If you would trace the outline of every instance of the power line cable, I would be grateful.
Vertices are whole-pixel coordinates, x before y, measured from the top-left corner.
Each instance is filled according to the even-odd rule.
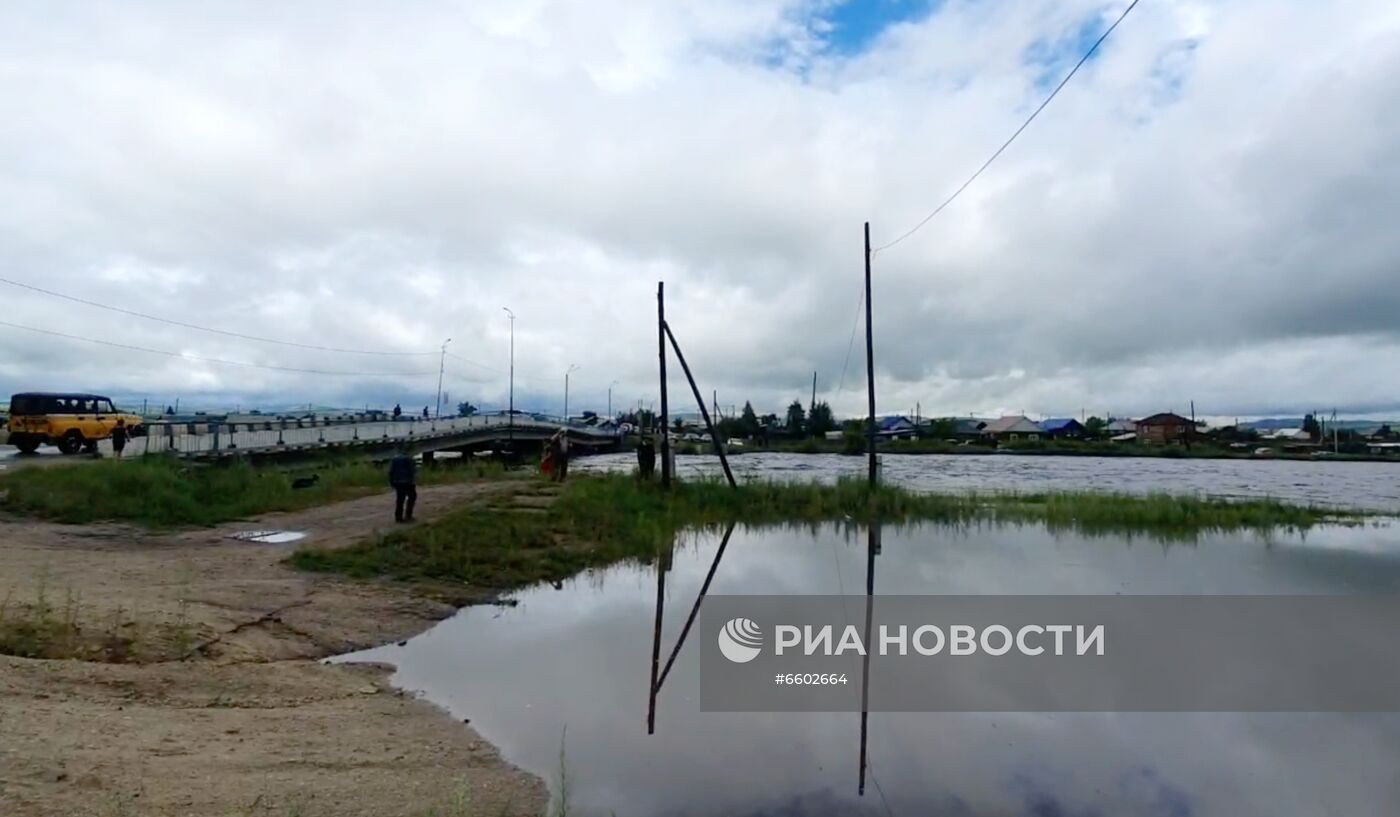
[[[52,330],[23,325],[0,320],[0,325],[16,329],[111,347],[178,358],[185,360],[293,373],[334,376],[383,377],[414,377],[436,375],[437,371],[403,372],[372,372],[325,370],[290,367],[267,364],[259,364],[200,356],[69,334]]]
[[[853,324],[846,354],[836,393],[838,397],[844,390],[844,383],[853,347],[855,336],[860,323],[861,312],[864,302],[864,290],[862,287],[856,308],[856,314]]]
[[[212,328],[126,309],[50,290],[0,276],[1,283],[69,301],[130,316],[195,330],[246,340],[326,352],[383,356],[425,356],[438,355],[438,351],[415,352],[353,349],[302,343]]]
[[[945,200],[913,227],[895,239],[872,250],[872,254],[888,249],[898,244],[918,231],[947,207],[983,173],[1015,140],[1048,105],[1068,83],[1115,29],[1138,4],[1139,0],[1133,0],[1122,13],[1090,47],[1084,55],[1060,82],[1020,126],[972,175]]]

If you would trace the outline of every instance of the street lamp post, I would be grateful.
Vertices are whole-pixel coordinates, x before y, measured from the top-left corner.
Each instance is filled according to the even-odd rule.
[[[509,377],[508,430],[508,438],[513,442],[514,411],[513,406],[514,336],[513,330],[515,317],[514,312],[507,307],[502,307],[509,317],[510,330]]]
[[[615,380],[608,385],[608,418],[609,420],[613,419],[612,404],[612,388],[620,382]]]
[[[565,424],[567,424],[569,419],[568,406],[569,384],[569,377],[571,373],[579,368],[577,364],[571,364],[565,373],[564,396],[564,408],[563,415]]]
[[[447,345],[452,341],[450,337],[443,342],[441,349],[439,378],[437,390],[435,413],[435,418],[440,418],[440,414],[442,393],[442,384],[445,367],[445,357]]]

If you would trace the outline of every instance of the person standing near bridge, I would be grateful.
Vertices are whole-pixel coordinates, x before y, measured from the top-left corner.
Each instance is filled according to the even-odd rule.
[[[395,507],[395,521],[400,523],[412,521],[416,498],[416,467],[412,458],[408,455],[406,447],[400,447],[395,457],[391,460],[389,468],[389,482],[396,492]]]
[[[111,433],[111,441],[114,458],[120,461],[129,435],[129,431],[123,418],[118,418],[114,427]]]

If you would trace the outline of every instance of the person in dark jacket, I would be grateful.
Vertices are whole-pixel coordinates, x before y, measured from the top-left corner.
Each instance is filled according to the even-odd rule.
[[[396,456],[391,460],[389,468],[389,482],[396,492],[395,509],[395,521],[400,523],[412,521],[416,497],[416,467],[413,459],[408,454],[406,449],[400,448]]]
[[[111,436],[112,446],[115,459],[120,460],[122,456],[129,435],[129,431],[125,424],[125,419],[118,419],[112,431]]]
[[[650,436],[643,436],[638,444],[637,451],[639,474],[642,479],[650,480],[654,474],[656,458],[656,452],[654,444]]]

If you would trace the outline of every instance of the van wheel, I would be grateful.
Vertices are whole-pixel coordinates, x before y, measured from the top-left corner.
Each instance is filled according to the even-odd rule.
[[[19,434],[11,436],[10,443],[16,447],[21,454],[29,455],[35,453],[40,444],[40,439],[37,435],[23,434]]]
[[[61,453],[65,455],[75,455],[81,450],[84,444],[82,433],[75,429],[67,432],[61,437],[57,444]]]

